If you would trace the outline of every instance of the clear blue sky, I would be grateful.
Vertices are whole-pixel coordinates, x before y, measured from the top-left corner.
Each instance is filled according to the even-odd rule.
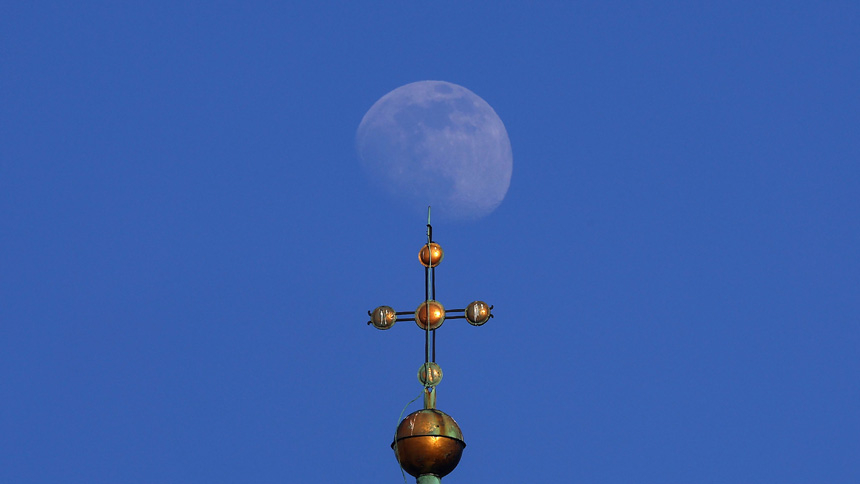
[[[860,483],[860,7],[855,1],[791,2],[550,2],[394,2],[6,2],[0,14],[0,483],[208,483],[403,482],[389,446],[401,408],[421,390],[415,375],[423,359],[421,332],[408,322],[383,333],[365,325],[367,310],[383,303],[410,311],[423,299],[423,274],[417,260],[426,221],[400,211],[368,186],[355,154],[354,133],[366,110],[386,92],[409,82],[434,78],[466,86],[491,104],[509,129],[515,168],[508,197],[492,215],[475,222],[434,225],[447,256],[438,272],[438,299],[451,308],[479,298],[495,305],[496,318],[481,328],[450,320],[438,332],[438,361],[445,372],[437,404],[461,424],[467,445],[461,465],[442,482],[721,483]]]

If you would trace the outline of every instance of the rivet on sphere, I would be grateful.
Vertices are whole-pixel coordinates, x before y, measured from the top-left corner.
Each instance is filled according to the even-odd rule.
[[[371,321],[374,327],[381,330],[385,330],[390,328],[396,323],[396,314],[393,308],[386,306],[381,306],[374,309],[371,315]]]
[[[439,244],[435,243],[425,244],[419,252],[419,260],[424,267],[435,267],[440,263],[444,256],[444,253]]]
[[[480,326],[487,322],[490,318],[490,308],[484,301],[474,301],[468,305],[465,311],[465,317],[469,323],[475,326]]]
[[[425,386],[430,387],[434,387],[441,382],[443,375],[441,368],[434,362],[427,362],[421,366],[418,372],[418,380]]]
[[[430,301],[422,302],[415,311],[415,319],[416,323],[421,329],[425,329],[434,330],[441,326],[445,318],[445,311],[443,305],[437,301],[431,299]]]

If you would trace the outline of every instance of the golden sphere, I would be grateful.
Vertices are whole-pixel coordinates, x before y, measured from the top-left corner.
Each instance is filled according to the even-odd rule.
[[[440,263],[444,256],[444,253],[440,246],[436,243],[432,243],[428,244],[425,244],[419,252],[419,260],[422,265],[426,267],[435,267]]]
[[[490,308],[484,301],[474,301],[468,305],[465,311],[465,317],[469,323],[475,326],[480,326],[487,322],[491,318]]]
[[[433,474],[441,478],[453,471],[461,459],[462,453],[466,445],[459,427],[452,417],[436,409],[422,409],[409,415],[399,424],[392,447],[401,466],[406,472],[415,477],[427,474]]]
[[[429,362],[422,365],[418,372],[418,380],[424,385],[428,387],[434,387],[440,383],[443,377],[443,373],[439,365],[434,362]]]
[[[441,326],[445,319],[445,310],[442,304],[434,300],[430,300],[421,303],[415,312],[415,320],[417,325],[422,329],[428,329],[428,324],[430,330],[434,330]]]
[[[376,329],[385,330],[390,328],[396,323],[396,314],[393,308],[386,306],[381,306],[374,309],[371,315],[371,322]]]

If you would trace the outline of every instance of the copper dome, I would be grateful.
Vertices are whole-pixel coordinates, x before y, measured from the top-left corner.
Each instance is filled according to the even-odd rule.
[[[409,415],[399,424],[392,447],[401,466],[406,472],[415,477],[427,474],[433,474],[441,478],[453,471],[459,462],[466,445],[459,427],[452,417],[436,409],[422,409]]]

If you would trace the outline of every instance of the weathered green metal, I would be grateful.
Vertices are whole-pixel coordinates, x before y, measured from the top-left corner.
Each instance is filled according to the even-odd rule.
[[[435,475],[429,474],[425,474],[417,477],[417,484],[441,484],[441,479]]]
[[[440,383],[443,377],[443,373],[440,366],[434,362],[426,362],[419,368],[418,375],[418,380],[425,386],[430,387],[434,387]]]
[[[424,391],[424,409],[436,409],[436,393],[435,388],[431,387],[427,387]]]

